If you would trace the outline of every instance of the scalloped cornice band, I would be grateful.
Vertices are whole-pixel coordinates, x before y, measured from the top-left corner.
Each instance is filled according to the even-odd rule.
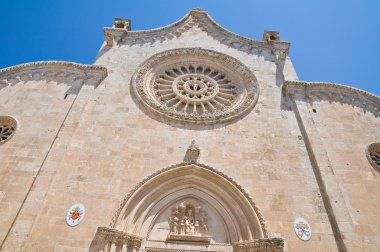
[[[268,31],[264,31],[263,41],[255,40],[238,35],[222,27],[207,14],[207,12],[199,9],[193,9],[184,17],[175,23],[159,28],[149,30],[137,31],[132,31],[122,28],[108,27],[104,28],[104,35],[107,47],[111,47],[115,44],[121,44],[125,41],[131,41],[135,43],[154,43],[157,41],[163,42],[161,41],[169,40],[175,37],[179,37],[183,33],[196,26],[221,42],[237,49],[244,49],[248,51],[253,51],[259,49],[266,49],[277,54],[280,59],[284,60],[289,53],[290,43],[279,40],[278,32]],[[275,40],[270,38],[274,38],[272,34],[276,34]]]
[[[70,62],[60,61],[41,61],[39,62],[35,62],[27,63],[0,69],[0,88],[20,82],[25,81],[36,80],[44,78],[54,79],[59,78],[63,81],[70,81],[81,79],[85,85],[93,85],[96,87],[107,77],[107,68],[100,66],[79,64]]]
[[[358,106],[375,114],[380,114],[380,97],[365,91],[340,84],[323,82],[315,82],[293,81],[285,81],[283,87],[283,91],[291,95],[293,99],[297,99],[301,100],[310,99],[311,101],[322,100],[332,101],[349,104],[354,106]]]

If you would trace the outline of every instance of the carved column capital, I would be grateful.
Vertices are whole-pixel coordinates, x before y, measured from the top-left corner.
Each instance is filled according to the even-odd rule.
[[[280,252],[284,251],[284,240],[281,238],[263,238],[265,239],[247,240],[249,241],[238,242],[234,244],[234,252],[260,252],[265,251]]]

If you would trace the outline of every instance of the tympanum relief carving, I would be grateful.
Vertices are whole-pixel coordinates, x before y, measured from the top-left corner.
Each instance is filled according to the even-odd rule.
[[[208,219],[207,214],[200,205],[197,205],[192,202],[185,202],[187,201],[181,203],[175,207],[173,207],[171,215],[168,220],[170,228],[170,232],[168,236],[167,240],[178,241],[191,241],[210,242],[210,238],[208,234],[207,221]]]

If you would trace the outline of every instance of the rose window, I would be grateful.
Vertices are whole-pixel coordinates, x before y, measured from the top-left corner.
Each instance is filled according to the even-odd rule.
[[[373,143],[368,146],[366,150],[366,154],[369,161],[373,167],[380,170],[380,143]]]
[[[16,120],[11,117],[7,116],[0,116],[0,145],[4,143],[10,139],[13,135],[16,129],[17,124]]]
[[[132,84],[138,96],[147,107],[171,119],[194,123],[215,123],[233,119],[249,111],[256,104],[258,97],[258,88],[256,79],[247,67],[231,57],[216,52],[204,50],[196,48],[190,49],[180,49],[164,52],[154,56],[144,62],[134,76]]]
[[[211,114],[222,111],[231,106],[236,101],[238,89],[223,73],[210,67],[199,66],[196,68],[191,65],[188,66],[174,67],[157,76],[154,81],[153,88],[155,97],[168,107],[175,112],[190,116],[193,115],[204,115]]]

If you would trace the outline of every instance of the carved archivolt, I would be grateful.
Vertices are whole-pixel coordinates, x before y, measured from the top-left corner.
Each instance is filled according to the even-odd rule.
[[[210,251],[283,251],[284,241],[280,238],[269,238],[262,216],[250,197],[238,184],[226,175],[210,167],[197,163],[195,158],[179,164],[165,168],[154,173],[139,183],[125,198],[117,210],[109,228],[99,227],[90,251],[126,251],[127,247],[133,245],[135,250],[144,249],[148,251],[165,251],[169,248],[177,250],[185,250],[192,246]],[[190,152],[195,149],[199,155],[199,150],[193,141],[189,148]]]
[[[155,111],[172,119],[185,122],[209,124],[222,122],[236,118],[246,113],[253,108],[258,99],[259,91],[257,81],[255,77],[248,68],[238,61],[226,55],[213,51],[196,48],[185,48],[167,51],[157,54],[150,58],[141,65],[134,76],[132,82],[135,92],[147,107]]]
[[[204,165],[193,163],[183,163],[166,168],[155,173],[145,179],[136,187],[131,191],[120,206],[115,215],[110,227],[143,236],[148,234],[150,222],[145,230],[143,226],[144,218],[147,217],[151,207],[160,201],[164,199],[170,202],[174,202],[174,206],[179,206],[187,201],[180,200],[175,204],[175,200],[186,198],[186,188],[191,188],[191,192],[188,196],[194,200],[194,192],[202,188],[201,192],[207,191],[208,196],[202,193],[194,202],[207,202],[206,198],[211,199],[212,197],[221,199],[218,204],[222,204],[224,209],[229,209],[229,213],[236,216],[230,218],[236,223],[235,228],[238,226],[234,238],[236,241],[243,240],[249,240],[253,238],[263,238],[267,236],[267,233],[263,219],[258,209],[245,191],[226,175],[217,171],[210,167]],[[172,197],[178,191],[178,198],[169,199],[168,196]],[[192,203],[193,207],[202,205]],[[182,178],[186,177],[186,183]],[[225,205],[227,201],[231,205]],[[239,208],[234,207],[239,204]]]

